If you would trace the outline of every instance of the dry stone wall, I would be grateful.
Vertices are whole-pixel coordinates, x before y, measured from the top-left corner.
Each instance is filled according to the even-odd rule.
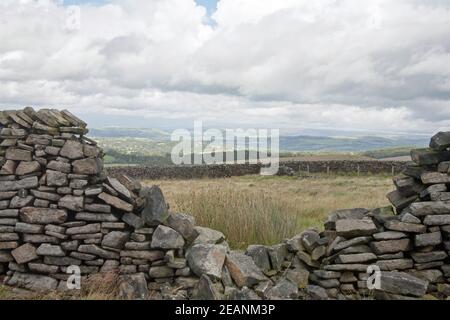
[[[208,165],[174,166],[116,166],[106,168],[108,174],[114,177],[123,174],[127,175],[134,178],[151,180],[162,179],[183,179],[206,178],[222,178],[247,175],[259,174],[261,170],[261,164],[225,164],[223,165]],[[287,161],[280,164],[279,174],[285,175],[287,170],[292,173],[298,172],[323,173],[350,173],[354,174],[361,173],[388,174],[398,174],[404,170],[406,162],[396,161],[337,161]]]
[[[196,225],[193,217],[185,213],[170,212],[160,188],[144,186],[128,176],[117,173],[112,177],[106,174],[102,164],[103,151],[91,140],[85,137],[87,130],[85,123],[67,111],[26,109],[0,112],[0,272],[6,285],[37,291],[68,290],[67,280],[73,267],[80,269],[83,279],[92,275],[112,272],[119,274],[119,293],[121,298],[130,299],[160,298],[165,299],[347,299],[369,298],[382,299],[446,298],[450,295],[450,265],[448,255],[450,246],[450,174],[450,133],[440,133],[431,140],[431,148],[411,151],[415,162],[407,165],[403,174],[393,178],[397,190],[387,195],[394,207],[383,208],[338,210],[330,215],[322,230],[307,230],[276,245],[252,245],[243,251],[230,250],[223,233]],[[371,270],[375,270],[380,284],[370,288]]]

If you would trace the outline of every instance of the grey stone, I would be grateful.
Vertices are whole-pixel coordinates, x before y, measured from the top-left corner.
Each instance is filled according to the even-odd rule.
[[[334,251],[338,251],[349,247],[359,245],[368,243],[371,239],[370,237],[359,237],[344,241],[341,241],[334,245],[333,248]]]
[[[100,232],[101,228],[101,224],[100,223],[96,223],[94,224],[88,224],[83,226],[77,227],[68,228],[66,231],[66,234],[70,235],[81,234],[89,234],[96,233]]]
[[[21,149],[17,148],[8,148],[6,151],[5,157],[7,160],[20,161],[32,161],[32,155],[31,151]]]
[[[197,226],[196,225],[195,230],[198,234],[193,243],[194,244],[217,244],[223,242],[225,239],[225,235],[219,231],[208,228]]]
[[[418,196],[415,195],[408,197],[403,196],[398,190],[395,190],[387,194],[387,197],[390,202],[395,208],[398,212],[400,212],[418,199]]]
[[[103,167],[102,163],[100,159],[89,158],[87,159],[77,160],[72,163],[73,168],[73,172],[77,174],[96,175],[100,173],[102,171]]]
[[[96,213],[86,212],[80,212],[76,213],[75,218],[77,220],[93,222],[118,222],[119,220],[115,215],[111,214]],[[129,214],[125,214],[122,218],[124,219],[127,215]]]
[[[17,191],[23,189],[30,189],[38,187],[39,183],[38,181],[38,177],[34,176],[32,177],[28,177],[20,180],[10,181],[2,181],[0,184],[0,192],[11,191]]]
[[[409,269],[413,268],[414,262],[413,264],[413,260],[409,259],[392,259],[390,260],[378,260],[375,264],[380,267],[381,271],[387,271],[402,270]]]
[[[411,257],[413,258],[415,262],[420,263],[428,263],[428,262],[444,260],[444,259],[448,257],[445,251],[433,251],[431,252],[417,252],[411,253]]]
[[[20,176],[25,175],[27,175],[36,172],[40,172],[41,167],[38,161],[23,161],[21,162],[20,162],[16,169],[16,170],[15,174]]]
[[[19,215],[19,210],[15,209],[7,209],[3,210],[0,210],[0,217],[3,218],[17,218]]]
[[[188,242],[192,242],[198,235],[198,233],[195,229],[195,218],[190,215],[182,213],[170,213],[165,224],[169,227],[173,229],[182,235]]]
[[[38,263],[28,263],[28,267],[31,272],[39,273],[44,274],[53,274],[58,273],[59,269],[59,266],[47,265],[48,264]]]
[[[17,241],[3,241],[1,242],[0,243],[0,250],[11,250],[17,248],[19,245]]]
[[[267,247],[262,245],[251,245],[246,249],[246,254],[252,258],[254,262],[263,272],[267,272],[271,270],[271,265],[267,249]]]
[[[31,194],[37,198],[43,199],[51,201],[59,201],[60,197],[61,198],[59,195],[52,193],[48,192],[44,192],[36,190],[31,190]]]
[[[101,258],[108,259],[116,259],[120,258],[118,253],[109,251],[101,248],[96,245],[92,244],[88,244],[90,245],[81,245],[78,247],[78,251],[82,253],[86,253],[95,255]]]
[[[64,257],[44,256],[44,263],[50,265],[62,266],[66,266],[77,265],[77,266],[81,265],[81,260],[80,260],[70,257],[62,256]]]
[[[164,252],[159,250],[150,250],[152,251],[145,250],[141,251],[135,250],[123,250],[121,251],[120,252],[120,257],[130,258],[135,259],[140,259],[149,261],[153,261],[162,260],[164,257]]]
[[[70,173],[71,171],[71,167],[70,163],[67,163],[60,161],[53,160],[49,162],[46,167],[51,170],[64,173]]]
[[[442,237],[441,232],[436,232],[422,234],[419,234],[415,236],[415,244],[417,247],[430,246],[437,245],[441,243],[442,241]]]
[[[369,265],[363,264],[335,264],[333,265],[326,265],[322,268],[326,269],[324,270],[341,272],[348,271],[363,272],[367,272],[367,267],[368,269]]]
[[[450,132],[439,132],[433,136],[430,141],[430,148],[431,148],[437,151],[443,151],[450,147]]]
[[[426,216],[423,222],[425,225],[430,226],[435,226],[450,225],[450,214],[446,215],[430,215]]]
[[[36,248],[32,245],[28,243],[22,245],[11,252],[11,254],[14,258],[15,260],[18,264],[22,264],[38,259],[38,257],[36,253]]]
[[[34,199],[34,197],[32,196],[22,197],[16,196],[11,200],[9,208],[15,209],[25,207],[31,205]]]
[[[298,296],[298,286],[288,279],[285,278],[280,281],[267,292],[267,298],[270,300],[283,300],[296,299]]]
[[[159,225],[155,231],[153,235],[151,244],[152,248],[173,249],[183,249],[185,242],[182,236],[178,232],[171,228],[161,225]]]
[[[67,195],[63,197],[58,201],[58,207],[69,210],[79,212],[83,211],[84,207],[84,198],[82,197],[73,196],[69,195]]]
[[[144,221],[138,216],[132,213],[127,213],[122,216],[122,221],[135,228],[135,229],[142,228],[144,225]]]
[[[49,186],[53,186],[60,187],[68,185],[68,181],[67,174],[57,171],[50,170],[46,170],[46,175],[47,185]]]
[[[436,165],[440,163],[440,162],[447,161],[450,159],[450,152],[444,151],[436,151],[431,149],[425,148],[423,149],[417,149],[411,150],[411,154],[412,160],[416,163],[421,166],[432,165]]]
[[[252,258],[240,252],[233,251],[227,255],[225,260],[225,264],[232,278],[239,288],[246,286],[251,287],[258,283],[258,282],[267,280],[266,276],[261,272],[254,262]]]
[[[371,247],[375,254],[380,255],[378,254],[394,253],[402,251],[409,251],[411,248],[411,241],[408,239],[400,239],[398,240],[389,240],[373,242],[370,243],[370,247]]]
[[[450,214],[450,202],[435,201],[435,202],[431,201],[433,202],[419,202],[411,204],[408,210],[410,213],[416,216],[437,215]]]
[[[308,281],[310,274],[309,270],[303,269],[290,269],[292,270],[288,270],[286,274],[286,278],[292,282],[300,289],[304,289],[308,285]]]
[[[381,272],[380,277],[380,290],[383,291],[394,294],[407,295],[421,297],[425,295],[428,287],[428,282],[403,272]]]
[[[315,285],[308,285],[306,291],[307,291],[307,295],[313,300],[328,300],[328,295],[325,289]]]
[[[445,184],[450,183],[450,177],[449,175],[445,173],[435,172],[426,172],[421,175],[421,177],[422,183],[426,185],[437,184]]]
[[[425,226],[421,224],[411,223],[407,223],[396,220],[390,220],[385,223],[385,227],[390,230],[398,231],[402,232],[421,233],[425,232],[426,231],[426,227]]]
[[[125,244],[128,240],[130,236],[128,232],[114,231],[112,231],[107,233],[104,237],[102,242],[102,246],[104,246],[119,249],[123,249]]]
[[[17,167],[17,163],[16,162],[11,160],[8,160],[1,166],[0,175],[14,175]]]
[[[59,224],[64,223],[67,219],[68,215],[66,210],[54,209],[45,208],[25,207],[20,210],[20,218],[23,222],[33,224]]]
[[[119,298],[126,300],[146,300],[148,296],[148,291],[146,278],[144,273],[136,273],[138,274],[124,275],[119,276]]]
[[[396,231],[384,231],[386,232],[377,233],[373,235],[374,239],[377,240],[393,240],[398,239],[405,238],[408,236],[405,233]]]
[[[349,264],[360,263],[369,262],[377,259],[377,256],[372,253],[361,253],[359,254],[341,254],[338,256],[337,263],[351,263]]]
[[[142,213],[142,217],[147,224],[152,225],[156,225],[162,223],[166,221],[169,215],[168,208],[161,190],[158,186],[152,186],[151,188],[145,187],[142,188],[139,195],[142,198],[146,199],[147,204]]]
[[[320,278],[325,279],[338,279],[340,278],[342,274],[339,272],[333,271],[319,270],[315,270],[314,269],[313,274]]]
[[[17,219],[13,218],[0,218],[0,226],[14,226],[18,221]]]
[[[206,275],[202,275],[199,280],[195,289],[194,299],[199,300],[224,300],[223,294],[224,290],[222,285],[219,282],[215,283]]]
[[[173,269],[166,266],[154,266],[156,267],[151,267],[149,271],[149,276],[152,278],[164,278],[173,277],[174,275],[174,271]]]
[[[6,283],[11,286],[15,286],[23,288],[28,290],[41,292],[46,291],[55,291],[58,285],[58,280],[52,278],[47,276],[39,275],[29,274],[14,272],[13,276]]]
[[[413,178],[402,174],[393,178],[393,181],[397,189],[403,196],[408,197],[415,195],[421,192],[424,187]]]
[[[222,274],[222,268],[224,264],[227,249],[223,246],[219,245],[207,244],[195,244],[188,250],[186,256],[189,266],[194,273],[198,276],[205,274],[215,279],[220,279]]]
[[[151,245],[150,242],[126,242],[125,245],[125,249],[128,250],[149,250],[151,249]]]
[[[23,237],[23,241],[25,242],[38,244],[43,243],[51,243],[55,244],[59,243],[59,240],[56,238],[52,236],[45,235],[39,234],[24,234]]]
[[[284,261],[287,255],[288,255],[287,246],[286,244],[276,244],[278,245],[269,246],[268,245],[267,250],[271,264],[273,270],[281,270]]]
[[[127,212],[132,212],[133,208],[133,205],[120,199],[117,197],[115,197],[103,192],[97,196],[106,203],[117,209]]]
[[[94,212],[107,213],[111,213],[111,206],[102,204],[85,204],[85,206],[84,207],[86,211]]]
[[[346,219],[336,221],[336,231],[339,236],[348,237],[354,237],[371,235],[377,232],[377,228],[372,220],[366,220]]]
[[[64,145],[61,149],[60,154],[61,156],[72,160],[79,159],[83,158],[84,156],[83,150],[83,146],[80,142],[72,140],[67,140]]]
[[[88,181],[87,180],[79,179],[72,179],[69,184],[69,187],[75,189],[82,189],[88,185]],[[83,190],[74,190],[74,195],[75,193],[76,192],[82,194],[83,192]]]
[[[0,250],[0,263],[6,263],[14,261],[14,259],[10,252],[8,251],[4,251]]]
[[[116,190],[119,195],[120,196],[124,198],[128,201],[130,201],[132,200],[132,196],[129,190],[116,179],[111,177],[107,177],[107,181],[110,186],[115,190]]]
[[[65,253],[59,245],[43,244],[42,244],[37,248],[36,253],[37,255],[44,256],[50,256],[61,257],[65,256]]]
[[[409,213],[405,213],[401,218],[401,222],[407,223],[411,223],[420,224],[421,222],[422,221],[418,218]]]
[[[16,233],[0,233],[0,242],[3,241],[15,241],[19,240],[19,235]]]
[[[422,279],[431,283],[445,282],[443,275],[443,273],[439,270],[424,270],[420,271],[412,271],[409,273],[416,277]]]

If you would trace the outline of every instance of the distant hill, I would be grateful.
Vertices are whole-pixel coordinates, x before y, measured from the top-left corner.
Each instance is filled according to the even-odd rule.
[[[335,154],[344,154],[362,157],[368,157],[378,159],[408,155],[411,148],[426,147],[429,139],[418,136],[396,136],[392,137],[374,136],[349,137],[345,136],[340,137],[301,135],[285,135],[280,137],[280,151],[282,157],[294,157],[305,156],[305,153],[316,154],[327,154],[328,158]],[[171,164],[170,153],[173,147],[177,142],[170,141],[171,132],[157,129],[142,129],[111,127],[110,128],[94,129],[90,130],[89,136],[95,138],[107,153],[106,163],[113,164],[146,164],[151,163],[157,165]],[[254,149],[253,144],[249,149]]]
[[[283,151],[324,151],[347,152],[362,152],[372,150],[406,147],[425,147],[428,143],[429,139],[418,137],[411,138],[409,137],[402,137],[390,138],[374,136],[356,137],[334,137],[312,136],[280,136],[280,149]]]

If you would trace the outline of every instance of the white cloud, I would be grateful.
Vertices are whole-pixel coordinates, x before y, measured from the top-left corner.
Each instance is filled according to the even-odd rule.
[[[398,131],[432,131],[450,126],[450,7],[445,1],[409,0],[338,0],[221,0],[213,17],[215,25],[206,24],[206,10],[191,0],[116,0],[104,5],[82,5],[80,30],[66,29],[69,11],[60,1],[2,0],[0,6],[0,103],[4,108],[28,105],[66,107],[83,114],[141,115],[148,118],[202,119],[226,125],[277,126],[289,128],[312,127]]]

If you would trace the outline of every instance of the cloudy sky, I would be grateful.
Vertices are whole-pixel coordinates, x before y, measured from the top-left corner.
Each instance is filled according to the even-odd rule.
[[[0,0],[0,109],[24,106],[67,108],[84,117],[94,126],[115,125],[146,127],[161,127],[192,126],[192,120],[203,120],[207,126],[236,127],[276,127],[289,129],[328,128],[390,132],[427,133],[450,128],[450,0],[219,0]]]

